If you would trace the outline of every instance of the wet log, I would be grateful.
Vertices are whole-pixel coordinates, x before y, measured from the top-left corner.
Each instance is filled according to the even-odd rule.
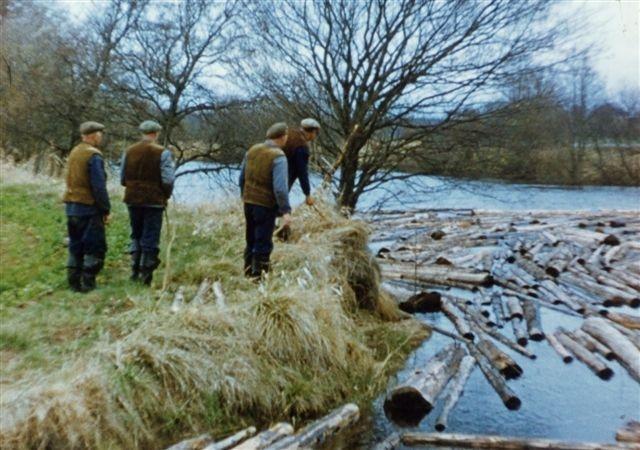
[[[213,438],[208,434],[204,434],[193,438],[187,439],[173,445],[167,448],[166,450],[200,450],[204,449],[207,445],[213,441]]]
[[[609,380],[613,375],[612,369],[610,368],[595,355],[575,340],[564,330],[560,328],[555,334],[556,337],[564,347],[570,351],[574,356],[588,367],[600,378],[604,380]]]
[[[575,272],[562,274],[562,278],[570,283],[587,290],[603,298],[605,306],[616,306],[624,304],[634,307],[638,307],[640,304],[640,298],[610,286],[601,285],[582,276],[578,276]]]
[[[505,345],[515,351],[527,357],[532,360],[537,358],[536,355],[531,352],[524,347],[509,339],[496,330],[487,327],[480,323],[474,321],[473,323],[483,332],[497,341]]]
[[[610,311],[607,311],[604,315],[609,319],[629,329],[634,330],[640,330],[640,317],[627,314]]]
[[[546,334],[545,337],[551,346],[562,359],[565,364],[571,363],[573,361],[573,357],[569,352],[558,340],[554,334]]]
[[[393,450],[397,448],[400,444],[401,438],[400,434],[396,433],[393,433],[382,441],[376,444],[373,450]]]
[[[296,434],[284,438],[278,441],[273,445],[269,447],[269,450],[293,450],[311,448],[315,448],[323,443],[330,437],[335,435],[346,428],[350,427],[359,420],[360,414],[358,406],[351,403],[336,409],[318,421],[314,422],[300,430]]]
[[[441,298],[441,294],[437,292],[426,292],[422,291],[417,294],[413,295],[406,300],[399,303],[398,306],[401,310],[411,314],[418,313],[428,313],[441,311],[441,307],[442,303]]]
[[[256,427],[251,426],[220,441],[208,445],[202,450],[226,450],[231,449],[235,447],[247,439],[255,435],[256,433]]]
[[[473,341],[475,336],[470,327],[468,322],[456,312],[456,308],[454,308],[453,304],[449,299],[445,298],[445,300],[441,305],[442,310],[447,317],[454,325],[459,334],[466,339]]]
[[[436,399],[442,391],[451,377],[456,372],[464,354],[464,350],[461,345],[451,344],[441,350],[429,360],[424,368],[416,370],[408,379],[391,390],[386,396],[383,407],[386,415],[394,422],[405,425],[417,425],[432,409]]]
[[[576,300],[570,296],[567,292],[554,282],[551,280],[542,280],[540,284],[545,289],[552,295],[555,300],[582,314],[585,312],[585,308],[581,301]]]
[[[616,329],[608,324],[606,320],[598,317],[589,317],[582,323],[582,329],[609,348],[614,352],[618,361],[636,381],[640,382],[640,351],[621,333]]]
[[[528,340],[527,335],[528,337],[525,321],[519,318],[513,318],[511,321],[512,327],[516,341],[519,345],[524,346],[528,345]]]
[[[483,272],[465,271],[457,269],[451,269],[445,266],[419,266],[404,264],[381,264],[383,276],[415,279],[429,283],[439,284],[443,282],[450,282],[468,284],[480,286],[491,286],[493,283],[493,278],[489,273]]]
[[[444,406],[435,423],[435,429],[438,431],[445,431],[448,421],[448,416],[459,400],[463,392],[465,384],[473,370],[475,366],[475,359],[471,356],[465,355],[461,361],[459,369],[449,383],[450,387],[444,400]]]
[[[625,424],[625,426],[618,430],[616,434],[616,440],[620,442],[633,443],[640,443],[640,422],[633,420],[631,420]]]
[[[533,302],[529,300],[521,301],[522,308],[524,313],[524,317],[526,321],[527,330],[529,339],[536,341],[541,341],[544,339],[544,335],[540,321],[540,317],[538,308]]]
[[[508,355],[502,351],[494,344],[490,340],[482,339],[476,345],[478,349],[507,380],[519,378],[523,372],[522,368]]]
[[[508,387],[503,377],[499,373],[475,347],[473,344],[468,344],[467,347],[471,356],[473,356],[488,382],[491,384],[495,391],[500,397],[504,405],[510,410],[515,410],[519,409],[521,405],[521,401],[517,395]]]
[[[503,289],[503,292],[507,295],[516,297],[521,300],[526,301],[531,301],[537,304],[542,307],[563,313],[564,314],[580,317],[581,314],[572,311],[558,304],[554,303],[553,299],[544,296],[538,297],[539,293],[545,294],[545,291],[536,291],[535,296],[528,294],[511,290],[512,289]]]
[[[502,297],[499,292],[492,292],[491,296],[491,300],[492,306],[496,320],[497,327],[503,327],[505,319],[506,316],[503,303],[502,301]]]
[[[511,296],[506,296],[505,298],[509,315],[510,320],[517,319],[523,319],[524,316],[524,312],[518,298]]]
[[[640,292],[640,277],[634,275],[630,272],[618,270],[614,268],[609,270],[609,273],[614,276],[618,279],[625,283],[630,287]]]
[[[260,450],[268,448],[278,441],[293,433],[293,427],[287,423],[278,423],[266,430],[261,432],[255,436],[232,448],[234,450]]]
[[[640,349],[640,332],[633,330],[627,328],[613,321],[609,321],[608,323],[615,328],[631,341],[636,347]]]
[[[543,279],[547,276],[545,271],[539,267],[532,261],[524,258],[520,256],[517,259],[516,263],[537,280]]]
[[[580,343],[591,352],[600,354],[602,356],[606,359],[610,361],[614,360],[616,357],[615,353],[605,345],[603,344],[581,329],[575,329],[571,334],[572,337]]]
[[[638,299],[638,303],[640,303],[640,292],[636,291],[636,289],[629,285],[625,280],[621,278],[619,273],[613,272],[608,272],[596,266],[588,264],[581,266],[588,272],[591,277],[599,283],[604,284],[628,293],[630,295]]]
[[[617,444],[589,443],[568,442],[548,439],[482,435],[470,435],[435,433],[425,433],[411,432],[402,435],[402,443],[406,446],[428,446],[460,448],[517,450],[621,450],[625,449],[632,450],[640,450],[639,446],[629,447],[622,447]]]

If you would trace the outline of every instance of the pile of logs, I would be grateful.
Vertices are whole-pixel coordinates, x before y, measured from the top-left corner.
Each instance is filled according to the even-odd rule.
[[[250,427],[224,439],[216,441],[208,434],[185,440],[171,446],[166,450],[286,450],[311,449],[319,447],[330,438],[355,424],[360,418],[359,408],[354,404],[346,404],[317,421],[301,429],[295,434],[292,426],[287,423],[277,423],[268,429],[256,434],[256,427]]]
[[[436,430],[446,429],[446,417],[460,395],[469,373],[476,363],[508,409],[520,408],[520,400],[505,382],[520,376],[523,370],[498,344],[534,360],[535,354],[527,348],[529,341],[547,341],[564,362],[580,361],[601,379],[607,380],[615,375],[609,361],[616,360],[634,380],[640,382],[640,317],[631,309],[640,307],[640,216],[622,213],[612,217],[604,213],[583,214],[562,212],[519,213],[459,211],[451,210],[379,213],[369,220],[374,230],[373,241],[387,289],[401,299],[400,308],[408,313],[442,312],[452,323],[455,333],[433,326],[433,330],[453,338],[455,343],[433,356],[426,365],[386,395],[385,410],[387,416],[398,423],[415,425],[432,409],[438,396],[443,392],[444,420],[436,420]],[[580,325],[575,329],[544,329],[539,308],[545,308],[577,318]]]

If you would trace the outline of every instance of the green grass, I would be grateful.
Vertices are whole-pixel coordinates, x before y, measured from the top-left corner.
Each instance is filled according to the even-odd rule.
[[[247,425],[265,426],[281,419],[299,425],[349,400],[366,408],[426,332],[413,321],[389,322],[396,312],[386,299],[378,298],[379,277],[365,249],[365,229],[325,208],[322,221],[308,208],[295,214],[296,237],[289,243],[276,245],[270,278],[258,286],[242,275],[243,218],[239,204],[222,209],[170,209],[170,231],[175,230],[168,269],[165,254],[172,233],[162,232],[161,266],[150,289],[128,281],[128,218],[117,189],[112,193],[113,217],[107,231],[109,249],[97,290],[88,294],[72,293],[66,286],[64,238],[67,230],[60,197],[62,183],[38,180],[0,185],[0,281],[0,378],[2,382],[0,447],[27,448],[42,446],[49,448],[87,447],[100,448],[163,447],[179,438],[207,431],[221,437]],[[226,307],[216,303],[212,295],[202,307],[185,306],[177,315],[168,310],[177,287],[182,286],[189,301],[204,278],[220,282],[226,297]],[[366,298],[357,298],[354,282],[370,286]],[[164,272],[168,271],[166,292],[162,291]]]

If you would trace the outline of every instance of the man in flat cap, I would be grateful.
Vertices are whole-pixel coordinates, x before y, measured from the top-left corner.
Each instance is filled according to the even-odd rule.
[[[315,119],[307,118],[301,121],[300,128],[289,130],[287,144],[282,148],[288,160],[289,191],[296,180],[299,180],[300,186],[306,198],[306,203],[312,206],[314,202],[310,192],[309,173],[308,167],[310,154],[309,147],[309,143],[316,139],[320,130],[320,125]]]
[[[106,176],[102,154],[97,148],[102,141],[104,126],[96,122],[85,122],[80,125],[81,142],[72,149],[67,160],[66,179],[66,189],[64,196],[69,241],[67,266],[68,272],[68,282],[71,289],[77,292],[87,292],[96,288],[96,276],[102,268],[107,249],[105,235],[105,228],[110,212],[110,202],[106,186]]]
[[[139,129],[142,134],[142,140],[129,147],[123,155],[121,167],[121,183],[125,188],[124,202],[128,205],[131,230],[130,252],[131,256],[131,280],[138,280],[147,285],[151,283],[154,270],[159,266],[159,246],[163,212],[172,193],[175,176],[175,169],[171,151],[158,144],[157,139],[162,128],[156,121],[148,120],[140,124]]]
[[[288,194],[288,175],[287,160],[282,148],[287,143],[287,125],[283,123],[276,123],[268,129],[265,142],[252,146],[245,155],[241,168],[239,183],[244,203],[244,210],[246,222],[246,247],[244,253],[244,270],[246,275],[256,279],[261,277],[262,273],[268,272],[270,267],[270,257],[273,247],[272,237],[277,215],[283,215],[283,225],[289,225],[291,208],[290,209]]]

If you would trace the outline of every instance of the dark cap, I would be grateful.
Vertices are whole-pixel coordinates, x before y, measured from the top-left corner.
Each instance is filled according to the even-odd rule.
[[[266,136],[269,139],[276,139],[281,137],[287,134],[287,124],[283,122],[273,124],[267,131]]]
[[[80,125],[79,130],[81,135],[87,135],[91,134],[95,132],[102,131],[106,128],[105,127],[104,125],[100,123],[92,121],[86,121],[88,122],[84,122]]]

